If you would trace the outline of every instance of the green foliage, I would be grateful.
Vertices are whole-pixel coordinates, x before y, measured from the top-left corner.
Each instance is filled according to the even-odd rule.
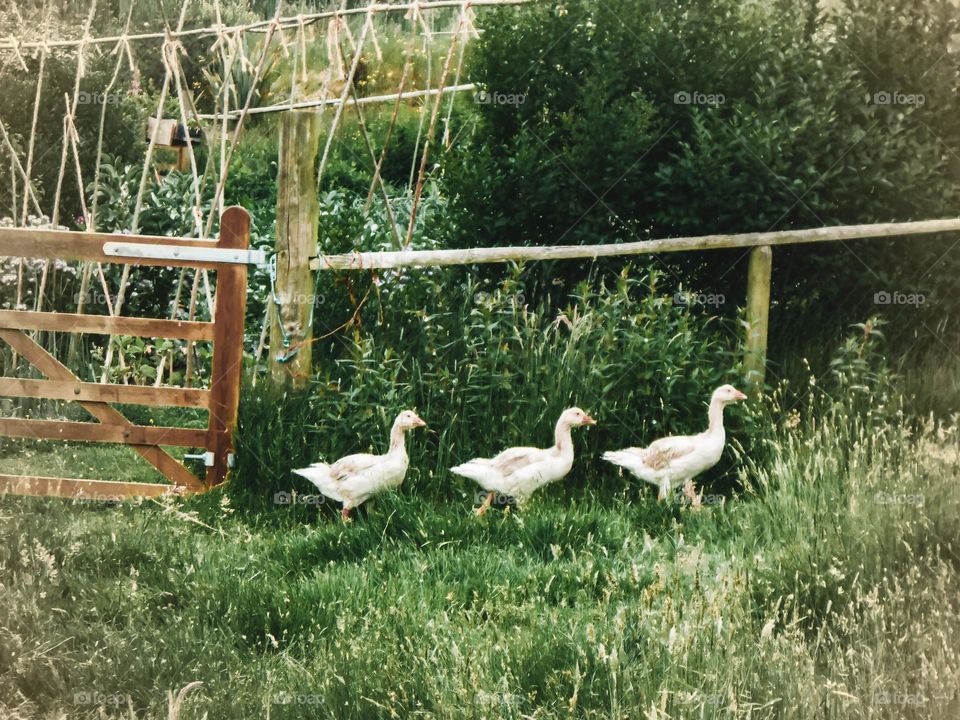
[[[190,172],[170,171],[157,180],[150,178],[143,199],[138,224],[140,234],[179,237],[197,236],[196,197]],[[134,220],[136,201],[143,171],[141,165],[124,162],[120,157],[106,155],[100,167],[99,185],[90,182],[86,192],[92,196],[96,189],[97,205],[96,230],[104,232],[129,232]],[[204,226],[211,207],[213,189],[210,183],[204,185],[200,210]]]
[[[375,165],[363,137],[357,116],[348,109],[342,119],[323,179],[322,192],[344,190],[366,195],[370,187]],[[426,126],[419,135],[422,108],[402,105],[398,111],[381,171],[381,175],[392,196],[408,194],[411,180],[415,182],[425,137]],[[364,118],[375,154],[379,157],[390,126],[393,104],[364,107]],[[442,156],[441,146],[435,140],[431,156],[435,159]],[[438,138],[443,131],[442,121],[437,128]],[[379,198],[381,192],[378,185],[375,190]],[[425,110],[429,117],[430,106]]]
[[[82,102],[78,103],[75,121],[80,159],[85,182],[92,182],[103,102],[109,103],[104,122],[104,152],[120,157],[123,163],[139,164],[145,144],[146,120],[142,96],[137,95],[128,71],[122,72],[110,95],[104,95],[117,59],[106,50],[88,49],[85,74],[80,86]],[[72,98],[77,58],[75,52],[59,51],[46,59],[35,138],[33,174],[41,207],[48,211],[52,209],[60,169],[63,138],[64,96]],[[0,94],[8,111],[3,113],[3,121],[14,140],[23,163],[29,144],[40,59],[29,56],[26,60],[30,72],[5,72],[0,75]],[[84,226],[73,161],[68,153],[60,204],[60,222],[73,228]],[[0,215],[20,218],[21,208],[11,208],[6,178],[0,196]],[[10,161],[3,150],[4,163]]]
[[[174,349],[174,343],[170,340],[164,340],[155,344],[139,337],[117,336],[115,340],[117,350],[123,353],[125,360],[125,367],[118,366],[111,367],[110,382],[130,382],[134,384],[143,385],[151,384],[157,378],[157,370],[153,362],[159,354],[167,353]],[[183,379],[177,372],[171,379],[172,384],[179,384]]]
[[[476,127],[463,153],[445,163],[455,241],[465,245],[588,243],[951,216],[958,204],[956,162],[949,150],[960,142],[960,124],[951,109],[960,63],[947,46],[959,23],[955,7],[944,1],[855,0],[824,13],[809,2],[748,3],[736,0],[668,4],[622,0],[602,3],[573,0],[500,9],[483,15],[484,34],[472,59],[471,75],[493,100],[475,105]],[[815,326],[832,344],[849,322],[875,311],[872,295],[881,290],[919,291],[938,300],[927,305],[924,322],[932,327],[949,317],[957,281],[948,239],[910,239],[777,250],[774,298],[786,317],[773,325],[775,347]],[[706,290],[741,295],[745,273],[739,254],[717,252],[686,257],[665,256],[662,261],[678,278]],[[568,285],[582,276],[584,269],[572,264],[562,270]],[[522,103],[496,102],[497,94],[523,97]]]
[[[447,174],[467,245],[590,243],[612,236],[628,236],[645,230],[633,221],[643,213],[642,204],[653,166],[647,152],[667,127],[658,116],[648,95],[628,75],[646,52],[614,6],[581,2],[568,5],[538,4],[522,12],[498,12],[485,15],[485,34],[477,42],[470,75],[482,86],[476,105],[481,119],[465,151],[448,160]],[[640,11],[634,10],[622,16],[626,21]]]
[[[862,411],[869,422],[878,406],[882,411],[894,398],[895,376],[890,369],[886,358],[881,352],[879,345],[884,339],[879,329],[884,323],[878,318],[854,325],[858,333],[847,338],[838,350],[830,364],[832,387],[840,397],[844,397],[847,404],[858,411]],[[882,421],[890,418],[881,415]]]

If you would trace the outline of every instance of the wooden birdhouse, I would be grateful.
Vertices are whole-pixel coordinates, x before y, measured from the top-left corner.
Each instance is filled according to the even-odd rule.
[[[186,147],[197,147],[202,143],[203,135],[202,130],[188,128],[175,120],[169,119],[156,120],[152,117],[148,119],[146,141],[153,142],[155,146],[173,149],[178,151],[176,169],[182,171],[187,170],[188,162]]]

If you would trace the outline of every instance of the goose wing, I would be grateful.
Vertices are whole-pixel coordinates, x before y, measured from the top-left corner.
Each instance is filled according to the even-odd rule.
[[[653,442],[647,448],[639,450],[640,457],[646,466],[653,470],[661,470],[665,469],[678,460],[695,452],[697,446],[694,438],[687,436],[676,436],[659,439]]]
[[[504,451],[492,458],[476,458],[451,468],[451,472],[475,481],[485,490],[512,494],[517,476],[536,470],[537,465],[543,458],[546,451],[530,447],[515,447]]]
[[[329,471],[332,479],[336,481],[342,481],[349,477],[371,469],[384,460],[382,456],[363,453],[346,456],[330,465]]]
[[[538,448],[528,447],[513,447],[502,452],[490,460],[490,465],[504,476],[512,475],[544,459],[546,451]]]

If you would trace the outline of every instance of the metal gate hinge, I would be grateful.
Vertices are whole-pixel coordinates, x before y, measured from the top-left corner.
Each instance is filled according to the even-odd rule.
[[[188,262],[207,262],[231,264],[267,265],[266,251],[258,249],[242,249],[190,247],[171,245],[146,244],[122,242],[106,242],[103,246],[104,255],[120,257],[183,261]]]
[[[198,454],[184,454],[182,459],[202,460],[206,467],[212,467],[215,463],[215,453],[210,451]],[[231,452],[227,454],[227,466],[232,469],[235,465],[235,454]]]

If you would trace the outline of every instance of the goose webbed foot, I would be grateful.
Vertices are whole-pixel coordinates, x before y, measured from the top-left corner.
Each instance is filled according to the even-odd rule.
[[[489,492],[484,500],[475,510],[475,514],[479,517],[481,517],[487,513],[491,506],[494,498],[494,492]]]

